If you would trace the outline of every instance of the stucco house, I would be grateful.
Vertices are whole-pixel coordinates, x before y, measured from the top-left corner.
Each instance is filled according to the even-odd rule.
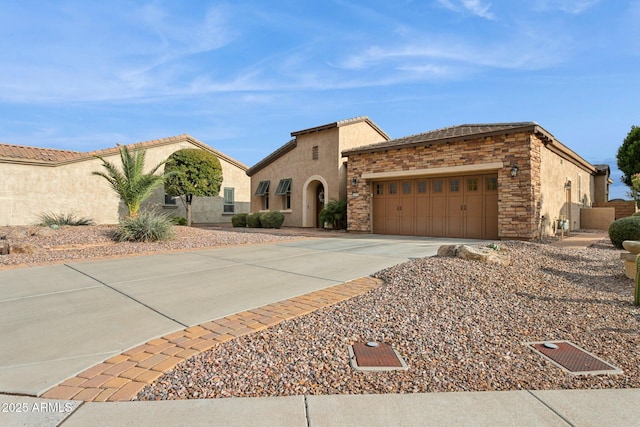
[[[345,199],[347,192],[346,180],[347,174],[346,158],[341,155],[342,151],[361,146],[390,140],[389,136],[367,117],[358,117],[290,133],[292,139],[249,169],[246,174],[251,177],[251,212],[277,210],[285,214],[284,226],[309,227],[318,227],[318,214],[326,201],[333,199]]]
[[[291,133],[294,138],[248,170],[251,181],[251,212],[278,210],[286,214],[285,226],[318,227],[318,213],[326,199],[346,199],[348,203],[348,230],[384,234],[493,239],[531,239],[556,233],[560,227],[570,230],[581,229],[581,214],[595,203],[607,202],[610,182],[608,165],[592,165],[559,141],[539,124],[530,122],[459,125],[393,140],[367,117],[358,117]]]
[[[535,122],[515,123],[472,124],[449,127],[411,136],[345,150],[341,154],[348,159],[348,230],[374,232],[372,233],[495,239],[533,239],[542,235],[552,234],[564,223],[569,230],[580,229],[581,209],[591,207],[594,202],[607,202],[609,182],[609,168],[604,165],[594,166],[559,141],[549,132]]]
[[[40,215],[46,212],[59,213],[75,213],[80,217],[89,217],[99,224],[117,223],[124,208],[119,198],[104,179],[90,173],[103,169],[97,155],[119,166],[120,160],[118,147],[90,152],[81,152],[4,144],[0,144],[0,225],[6,226],[19,225],[30,225],[38,222]],[[250,200],[250,180],[246,174],[248,167],[187,134],[128,145],[129,150],[146,149],[146,166],[150,168],[167,159],[170,154],[182,148],[196,148],[209,151],[219,158],[222,168],[223,180],[218,197],[193,198],[192,213],[193,223],[228,223],[234,213],[248,212]],[[185,209],[180,201],[166,196],[161,186],[145,204],[173,216],[185,216]]]

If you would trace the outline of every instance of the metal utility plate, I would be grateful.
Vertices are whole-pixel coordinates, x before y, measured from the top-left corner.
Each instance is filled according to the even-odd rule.
[[[573,375],[622,374],[622,370],[604,361],[596,356],[574,344],[565,340],[551,341],[529,342],[525,344],[535,352],[539,354],[556,366]],[[552,343],[558,346],[556,349],[546,348],[545,343]]]
[[[350,363],[355,370],[366,371],[380,371],[403,370],[408,370],[407,364],[397,351],[391,346],[385,343],[381,343],[376,347],[369,347],[366,343],[356,342],[348,347]]]

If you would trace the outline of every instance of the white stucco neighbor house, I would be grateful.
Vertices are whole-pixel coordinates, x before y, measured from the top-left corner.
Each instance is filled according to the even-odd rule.
[[[104,178],[91,174],[103,169],[97,155],[116,165],[120,165],[119,148],[115,147],[91,152],[82,152],[6,144],[0,144],[0,226],[29,225],[37,223],[42,213],[74,213],[79,217],[89,217],[99,224],[117,223],[124,210],[123,204]],[[222,168],[223,179],[219,196],[194,198],[192,209],[193,223],[228,223],[234,213],[248,212],[250,200],[250,179],[246,174],[247,166],[188,135],[176,136],[128,145],[129,150],[145,149],[146,153],[145,167],[150,168],[165,160],[175,151],[186,148],[195,148],[209,151],[219,158]],[[153,207],[172,216],[185,216],[185,209],[180,200],[166,197],[161,186],[143,206]]]

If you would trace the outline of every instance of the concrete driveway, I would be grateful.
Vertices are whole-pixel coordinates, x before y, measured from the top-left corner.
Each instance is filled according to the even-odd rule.
[[[214,319],[328,287],[367,275],[411,258],[435,255],[439,245],[480,241],[369,235],[349,236],[337,238],[311,239],[260,245],[240,246],[88,262],[73,262],[57,265],[0,271],[0,392],[38,396],[51,387],[91,366],[152,338]]]

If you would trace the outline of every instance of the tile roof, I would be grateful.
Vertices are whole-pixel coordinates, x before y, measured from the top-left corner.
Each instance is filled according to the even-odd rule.
[[[563,144],[536,122],[513,122],[511,123],[468,124],[453,126],[383,142],[355,148],[343,151],[342,155],[347,157],[351,154],[380,152],[391,149],[399,149],[427,145],[455,142],[508,133],[521,132],[530,132],[534,133],[543,140],[547,148],[578,166],[591,173],[596,173],[596,168],[576,153]]]
[[[338,128],[344,126],[361,122],[366,122],[387,140],[392,139],[380,128],[370,119],[366,116],[359,116],[352,118],[343,120],[319,126],[298,131],[292,132],[291,136],[295,137],[296,136],[334,128]]]
[[[119,153],[119,145],[104,149],[87,152],[72,151],[7,144],[0,143],[0,162],[9,163],[27,163],[54,166],[67,163],[91,159],[97,156],[107,156]],[[187,134],[180,135],[126,145],[131,150],[142,149],[184,141],[188,141],[201,148],[209,151],[244,170],[248,170],[248,166],[218,151]]]
[[[542,129],[536,122],[515,122],[511,123],[475,124],[466,124],[442,128],[427,132],[395,139],[388,141],[346,150],[343,154],[363,152],[373,152],[396,148],[403,148],[407,146],[420,145],[426,143],[439,143],[448,142],[473,138],[480,136],[485,136],[517,130],[533,130],[537,128]],[[549,137],[553,136],[544,131]]]

